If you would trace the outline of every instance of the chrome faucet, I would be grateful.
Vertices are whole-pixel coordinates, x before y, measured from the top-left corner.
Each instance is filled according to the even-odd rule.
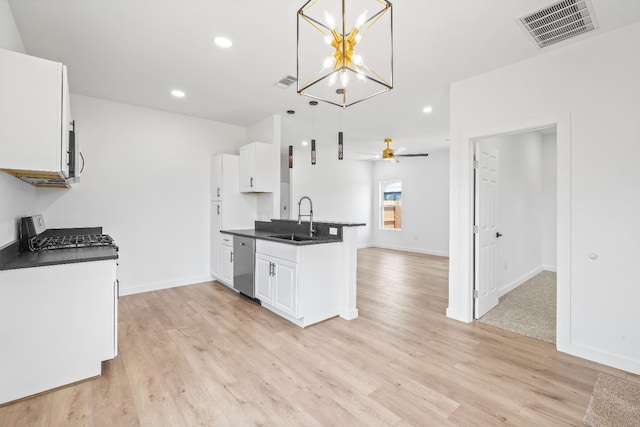
[[[310,231],[309,233],[312,238],[314,231],[313,224],[313,210],[312,203],[311,199],[307,196],[302,196],[298,203],[298,224],[301,224],[301,220],[303,216],[305,217],[309,217],[310,227]],[[310,207],[308,215],[302,215],[301,212],[301,204],[304,199],[308,199]]]

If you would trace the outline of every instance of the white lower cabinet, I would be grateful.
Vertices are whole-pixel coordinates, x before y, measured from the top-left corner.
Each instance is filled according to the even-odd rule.
[[[332,243],[312,245],[293,245],[262,240],[257,240],[256,245],[255,268],[255,296],[259,299],[264,307],[302,327],[339,315],[339,288],[340,284],[339,272],[341,266],[339,243]]]
[[[117,297],[116,260],[97,261],[0,271],[0,336],[3,342],[0,354],[0,405],[21,398],[96,376],[101,374],[101,362],[115,357],[117,353]]]
[[[229,287],[233,287],[233,273],[234,275],[233,266],[233,236],[224,234],[221,239],[220,252],[219,251],[220,258],[219,262],[220,268],[220,281],[229,286]]]
[[[258,253],[256,254],[255,277],[255,296],[264,304],[270,305],[293,317],[298,318],[298,267],[297,263]]]

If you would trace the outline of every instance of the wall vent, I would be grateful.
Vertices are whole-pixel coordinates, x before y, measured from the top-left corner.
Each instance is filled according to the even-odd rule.
[[[589,0],[560,0],[527,14],[517,19],[519,23],[526,32],[541,49],[548,46],[588,32],[598,28],[597,21],[592,7]]]
[[[276,83],[275,82],[275,86],[281,88],[281,89],[285,89],[292,85],[293,83],[297,82],[297,78],[294,76],[290,75],[286,75],[285,77],[280,80]]]

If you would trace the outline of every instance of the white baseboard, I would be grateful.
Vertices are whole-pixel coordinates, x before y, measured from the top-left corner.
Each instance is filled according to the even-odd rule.
[[[544,266],[540,266],[520,277],[503,287],[499,291],[499,297],[501,297],[522,284],[528,280],[532,278],[544,270]]]
[[[183,286],[212,281],[216,279],[209,275],[210,276],[202,276],[182,279],[175,281],[160,282],[151,284],[142,285],[131,287],[120,287],[120,296],[124,296],[159,290]]]
[[[555,265],[543,265],[542,268],[544,271],[557,272],[557,266]]]
[[[418,248],[404,247],[388,245],[373,244],[369,247],[376,247],[385,249],[396,250],[400,251],[417,253],[431,255],[447,257],[449,256],[448,252],[438,251]]]
[[[640,374],[640,361],[614,354],[577,343],[572,343],[567,346],[558,346],[558,351],[566,353],[598,363],[626,371],[637,375]]]
[[[365,243],[367,244],[359,244],[357,245],[357,249],[362,249],[374,247],[374,245],[370,243]]]

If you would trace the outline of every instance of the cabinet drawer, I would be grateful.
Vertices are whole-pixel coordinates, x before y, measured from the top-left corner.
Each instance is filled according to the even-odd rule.
[[[221,244],[225,246],[228,246],[233,247],[233,236],[231,235],[226,234],[222,234],[221,239]]]
[[[299,248],[298,246],[262,240],[256,240],[256,253],[260,253],[266,255],[282,259],[291,261],[297,263],[299,254]]]

